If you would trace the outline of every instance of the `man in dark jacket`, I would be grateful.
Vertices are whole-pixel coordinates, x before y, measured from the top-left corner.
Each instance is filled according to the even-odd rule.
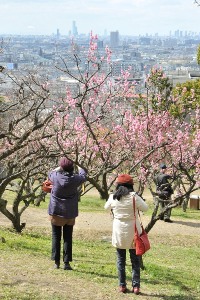
[[[167,168],[167,167],[163,162],[160,166],[160,173],[157,175],[156,180],[156,185],[157,189],[156,191],[158,195],[159,200],[158,200],[162,211],[167,205],[168,205],[171,200],[171,195],[173,194],[173,190],[170,182],[168,181],[173,178],[172,177],[172,176],[168,174],[166,174]],[[163,220],[166,222],[172,223],[173,222],[170,218],[171,214],[171,208],[164,213]]]

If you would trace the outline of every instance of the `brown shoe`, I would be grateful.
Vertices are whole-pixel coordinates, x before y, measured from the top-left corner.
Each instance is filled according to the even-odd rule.
[[[127,291],[127,290],[126,286],[120,286],[119,288],[119,292],[126,293]]]
[[[139,295],[140,293],[140,288],[138,287],[134,287],[132,291],[134,294]]]

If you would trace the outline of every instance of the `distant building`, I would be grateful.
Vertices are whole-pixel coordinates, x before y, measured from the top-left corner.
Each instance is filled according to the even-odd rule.
[[[119,32],[117,31],[113,32],[110,32],[110,46],[111,48],[115,48],[119,47]]]
[[[7,63],[7,69],[10,70],[18,69],[18,64],[16,63]]]
[[[99,50],[101,48],[102,50],[103,46],[103,41],[102,40],[98,40],[97,42],[98,48]]]
[[[72,34],[75,38],[78,34],[78,32],[77,28],[76,23],[74,20],[72,23]]]
[[[139,40],[140,45],[150,45],[151,43],[151,38],[147,37],[141,37]]]
[[[39,56],[43,57],[41,56],[43,56],[43,51],[41,47],[40,46],[39,52]]]
[[[176,71],[172,71],[168,73],[166,71],[166,74],[173,86],[174,87],[178,84],[182,84],[186,82],[186,81],[190,81],[195,78],[192,78],[191,73],[195,74],[193,73],[195,72],[189,72],[185,70],[185,71],[178,70]],[[196,77],[195,79],[197,79]]]
[[[190,71],[189,74],[189,78],[193,80],[200,79],[200,71]]]
[[[58,28],[57,30],[57,33],[56,36],[58,40],[60,37],[60,33]]]

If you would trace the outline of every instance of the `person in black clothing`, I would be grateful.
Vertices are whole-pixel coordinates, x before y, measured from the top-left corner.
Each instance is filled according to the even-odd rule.
[[[173,190],[169,180],[172,179],[172,176],[168,174],[166,174],[167,168],[166,164],[162,163],[160,166],[160,172],[157,176],[156,179],[156,183],[157,189],[156,191],[158,195],[158,201],[162,211],[167,205],[168,205],[171,200],[171,195],[173,194]],[[166,222],[170,222],[170,223],[174,222],[170,219],[171,215],[171,209],[170,209],[164,213],[163,220]]]

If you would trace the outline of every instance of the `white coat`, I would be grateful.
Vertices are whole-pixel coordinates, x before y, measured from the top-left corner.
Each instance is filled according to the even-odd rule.
[[[138,210],[143,211],[148,211],[148,206],[141,197],[134,192],[132,192],[127,195],[122,197],[119,201],[117,199],[113,200],[113,194],[110,195],[109,198],[105,204],[104,208],[108,210],[108,209],[112,209],[113,215],[113,220],[112,241],[112,245],[117,248],[122,249],[131,249],[135,247],[133,242],[135,230],[135,221],[133,205],[133,196],[135,197],[136,203],[135,208],[136,206],[136,225],[139,235],[142,231],[140,223],[138,216]]]

